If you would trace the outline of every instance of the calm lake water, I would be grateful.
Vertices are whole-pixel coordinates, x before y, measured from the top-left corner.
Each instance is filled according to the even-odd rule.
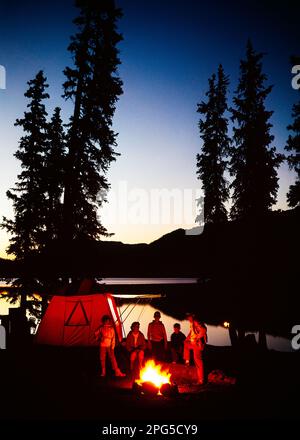
[[[156,309],[155,309],[150,305],[139,305],[130,304],[126,311],[127,304],[120,307],[120,313],[124,322],[124,328],[126,335],[129,332],[131,323],[134,321],[140,322],[140,330],[146,337],[148,324],[153,320],[153,315]],[[208,342],[210,345],[223,346],[231,345],[228,330],[221,326],[216,326],[208,325]],[[169,339],[172,332],[174,323],[177,322],[181,324],[181,331],[186,335],[189,333],[189,325],[188,321],[184,321],[176,320],[172,317],[161,312],[161,319],[165,326],[168,338]],[[268,348],[280,351],[292,351],[290,340],[280,337],[274,337],[267,334],[267,342]],[[255,334],[256,340],[259,334]]]
[[[136,321],[140,321],[140,329],[146,337],[148,324],[152,321],[155,310],[150,304],[139,304],[133,303],[131,304],[125,304],[120,307],[120,312],[124,325],[125,334],[129,333],[132,322]],[[105,278],[100,282],[107,284],[161,284],[168,283],[166,284],[196,283],[196,278],[161,278],[157,279],[143,278]],[[208,342],[210,345],[223,346],[231,345],[228,332],[223,326],[214,326],[208,325]],[[268,348],[280,351],[292,351],[291,343],[288,339],[280,337],[274,337],[267,334],[267,340]],[[181,330],[186,336],[189,331],[189,325],[188,321],[179,321],[168,315],[161,312],[162,320],[167,331],[168,339],[173,331],[173,324],[178,321],[181,325]],[[0,299],[0,315],[7,315],[9,307],[18,307],[18,305],[12,305],[8,303],[3,299]],[[259,335],[255,334],[257,340]]]
[[[103,278],[100,283],[119,285],[141,285],[146,284],[144,285],[155,284],[194,284],[197,282],[197,278]]]

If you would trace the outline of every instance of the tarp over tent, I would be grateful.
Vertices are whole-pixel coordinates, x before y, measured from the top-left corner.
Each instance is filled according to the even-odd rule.
[[[54,296],[51,300],[46,312],[41,321],[36,334],[36,340],[37,344],[68,346],[95,346],[99,344],[95,338],[94,333],[101,323],[101,320],[104,315],[109,315],[114,323],[117,340],[122,341],[122,329],[121,320],[113,296],[109,293],[96,293],[94,294],[67,296]]]

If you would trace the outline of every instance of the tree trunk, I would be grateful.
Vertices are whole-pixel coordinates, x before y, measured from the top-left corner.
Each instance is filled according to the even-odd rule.
[[[47,309],[48,305],[48,300],[46,295],[45,294],[42,298],[41,305],[41,317],[43,317]]]
[[[261,349],[266,350],[268,349],[267,345],[267,341],[266,334],[264,330],[260,329],[259,331],[259,335],[258,344]]]
[[[238,337],[236,328],[234,326],[230,325],[229,328],[229,335],[232,347],[236,347],[238,344]]]
[[[25,291],[22,291],[20,294],[20,308],[22,316],[24,319],[28,319],[26,318],[27,304],[27,295]]]
[[[242,343],[244,342],[245,338],[245,329],[240,327],[238,329],[238,337],[239,343],[243,344]]]

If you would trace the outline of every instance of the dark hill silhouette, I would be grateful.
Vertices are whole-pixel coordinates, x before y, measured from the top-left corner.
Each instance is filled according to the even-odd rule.
[[[165,235],[149,244],[126,244],[115,241],[74,241],[68,245],[63,245],[59,242],[52,242],[47,251],[40,255],[33,256],[23,264],[8,260],[0,259],[0,277],[18,276],[21,270],[37,276],[41,274],[62,274],[69,272],[77,276],[88,275],[102,277],[164,277],[231,278],[235,280],[253,278],[268,278],[280,275],[284,278],[295,278],[298,266],[296,257],[299,247],[299,232],[300,208],[286,211],[274,211],[260,218],[237,221],[216,225],[207,225],[201,235],[186,235],[182,228]]]
[[[150,244],[153,246],[166,246],[171,243],[177,240],[177,241],[182,240],[186,237],[186,233],[184,229],[180,228],[164,235]]]

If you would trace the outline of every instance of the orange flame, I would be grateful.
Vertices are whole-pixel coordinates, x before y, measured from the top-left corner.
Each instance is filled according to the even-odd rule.
[[[225,321],[223,325],[224,325],[225,328],[229,328],[230,327],[230,323],[227,321]]]
[[[157,388],[159,388],[164,384],[169,383],[170,385],[170,380],[171,374],[167,370],[163,371],[161,365],[156,365],[154,361],[155,360],[150,360],[146,362],[145,366],[140,372],[140,379],[136,381],[139,385],[140,385],[145,382],[150,382],[154,384]]]

